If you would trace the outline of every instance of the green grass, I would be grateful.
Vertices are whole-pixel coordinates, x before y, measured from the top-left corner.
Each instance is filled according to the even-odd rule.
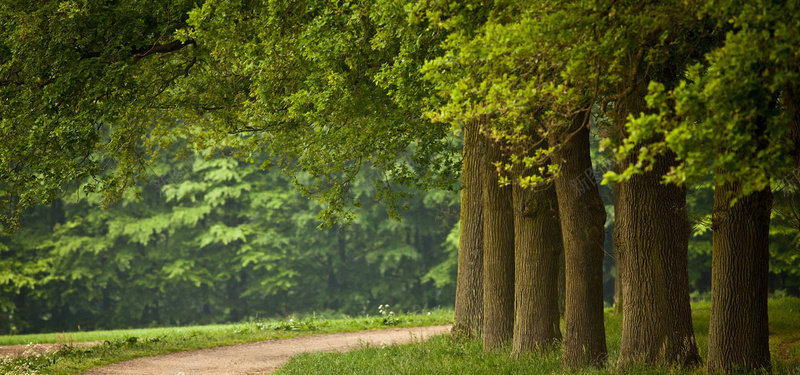
[[[313,334],[356,331],[370,329],[419,326],[446,324],[452,322],[452,310],[435,309],[425,313],[334,319],[327,319],[310,316],[277,321],[269,320],[222,325],[86,332],[78,332],[12,336],[0,337],[0,345],[64,342],[63,336],[72,337],[72,342],[89,341],[105,341],[104,344],[90,348],[64,347],[54,353],[11,359],[0,359],[0,374],[76,374],[91,368],[135,358],[188,350],[244,343],[276,338],[282,338]]]
[[[219,324],[213,325],[178,327],[151,328],[96,331],[80,331],[64,333],[49,333],[20,335],[0,336],[0,345],[16,345],[52,343],[58,343],[63,342],[65,337],[71,337],[73,342],[106,341],[111,341],[123,339],[130,337],[157,337],[176,334],[181,335],[191,335],[199,333],[214,333],[231,331],[243,325],[241,324]]]
[[[559,351],[536,355],[526,355],[512,361],[508,349],[485,354],[479,340],[454,340],[447,335],[434,338],[427,342],[382,348],[368,347],[347,353],[326,353],[304,354],[295,357],[275,373],[281,375],[332,374],[502,374],[562,374],[560,367],[561,356]],[[769,301],[770,323],[770,345],[773,361],[773,374],[800,374],[800,342],[796,341],[800,336],[800,300],[792,297]],[[693,318],[698,346],[702,357],[707,354],[710,306],[706,303],[693,305]],[[607,343],[610,363],[615,363],[619,355],[621,327],[621,317],[608,310],[606,314]],[[627,374],[704,374],[702,367],[689,370],[665,367],[656,368],[644,366],[630,369]],[[574,373],[611,374],[617,373],[613,365],[605,369],[586,369]]]

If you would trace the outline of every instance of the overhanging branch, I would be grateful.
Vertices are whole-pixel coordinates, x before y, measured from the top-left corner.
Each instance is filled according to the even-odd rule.
[[[167,53],[179,50],[189,45],[194,45],[196,40],[190,39],[185,42],[178,40],[163,44],[155,44],[149,47],[133,50],[131,53],[135,62],[145,57],[155,54]],[[81,54],[81,59],[86,59],[100,57],[103,52],[94,51]]]

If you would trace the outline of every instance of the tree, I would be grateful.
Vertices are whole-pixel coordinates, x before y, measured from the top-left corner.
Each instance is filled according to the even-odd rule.
[[[148,1],[110,6],[94,1],[81,5],[74,2],[50,1],[38,4],[8,1],[2,3],[2,16],[10,21],[0,29],[1,56],[0,85],[2,124],[0,150],[2,156],[0,205],[3,230],[18,227],[20,217],[26,209],[40,202],[49,203],[66,184],[89,177],[97,177],[86,189],[106,191],[111,199],[118,198],[124,189],[134,184],[144,171],[139,140],[148,130],[152,114],[148,112],[153,102],[177,76],[182,74],[194,64],[191,40],[177,41],[172,31],[186,26],[187,12],[192,6],[188,1],[169,2]],[[115,158],[119,173],[100,176],[105,156],[112,154]]]
[[[405,40],[392,34],[378,35],[372,16],[353,7],[329,8],[327,3],[310,2],[297,10],[295,2],[274,3],[269,7],[242,8],[230,1],[207,2],[191,11],[191,4],[142,4],[133,12],[124,5],[108,7],[93,3],[83,9],[72,3],[51,2],[40,8],[18,4],[4,8],[9,19],[16,20],[4,29],[6,47],[4,80],[6,138],[21,141],[5,143],[5,206],[10,225],[32,203],[51,200],[67,181],[100,175],[104,158],[112,153],[118,168],[85,188],[108,193],[110,202],[142,177],[149,152],[168,146],[176,134],[190,138],[196,147],[235,146],[242,159],[271,147],[287,174],[303,172],[312,176],[306,188],[328,202],[329,222],[348,211],[348,183],[365,161],[387,173],[374,176],[378,192],[396,211],[405,193],[389,187],[386,181],[414,185],[430,179],[413,177],[450,168],[454,174],[443,173],[441,182],[451,187],[458,174],[453,138],[447,137],[447,126],[426,126],[418,111],[400,105],[421,94],[401,91],[404,97],[396,100],[378,82],[384,65],[405,58],[395,54]],[[46,152],[54,156],[36,161],[25,156]],[[50,34],[57,34],[57,42],[51,43]],[[38,121],[43,126],[29,127]]]
[[[131,190],[107,210],[100,210],[100,197],[68,194],[62,204],[38,208],[25,217],[24,226],[12,236],[0,238],[4,246],[4,268],[0,309],[13,317],[8,326],[14,333],[87,329],[238,321],[253,316],[270,316],[309,312],[359,314],[374,312],[378,304],[391,304],[395,310],[414,310],[452,303],[454,274],[450,269],[439,272],[437,282],[425,276],[447,259],[442,243],[458,215],[444,211],[458,202],[452,192],[435,190],[411,199],[403,222],[390,218],[379,202],[371,200],[369,178],[360,174],[352,188],[364,205],[357,209],[357,218],[348,226],[320,230],[316,215],[320,209],[318,203],[307,199],[293,189],[290,179],[276,171],[260,171],[257,165],[219,157],[206,160],[199,154],[187,160],[175,161],[160,158],[153,168],[156,183],[144,186],[138,200]]]
[[[363,262],[407,273],[398,263],[421,256],[406,245],[426,242],[418,230],[389,225],[378,229],[354,219],[362,196],[372,191],[395,213],[405,206],[413,188],[452,188],[463,170],[463,193],[456,328],[471,335],[482,332],[488,350],[510,339],[512,315],[520,328],[529,320],[527,293],[541,286],[543,339],[518,328],[517,351],[557,338],[549,313],[553,305],[548,283],[514,272],[532,264],[521,261],[531,248],[545,271],[557,262],[529,238],[531,228],[553,218],[543,209],[531,220],[512,209],[537,201],[557,202],[564,256],[565,325],[563,366],[604,365],[606,352],[602,307],[605,212],[593,172],[589,138],[590,124],[603,126],[621,169],[607,176],[617,182],[616,237],[624,323],[620,367],[639,361],[693,364],[697,359],[688,304],[686,184],[701,181],[712,168],[715,174],[714,248],[709,371],[769,366],[766,305],[771,186],[797,164],[800,127],[797,112],[797,3],[761,1],[753,4],[739,1],[640,3],[543,1],[534,5],[520,1],[443,3],[382,1],[351,3],[284,0],[263,4],[216,0],[199,5],[139,3],[136,10],[125,4],[46,2],[39,7],[8,2],[0,10],[8,21],[0,30],[0,92],[3,96],[0,182],[4,229],[16,227],[23,212],[37,202],[51,202],[72,182],[81,181],[80,192],[105,192],[110,203],[143,178],[160,151],[185,137],[194,149],[232,150],[240,160],[279,166],[303,192],[320,198],[321,217],[331,225],[341,218],[374,231],[408,237],[406,242],[381,241],[388,251],[372,250]],[[261,238],[246,220],[209,204],[193,216],[221,220],[194,238],[201,267],[169,258],[159,268],[180,287],[193,283],[200,286],[199,305],[210,311],[214,283],[224,282],[233,295],[248,289],[251,281],[231,278],[215,268],[223,255],[243,264],[223,266],[245,271],[246,239]],[[120,253],[131,259],[147,251],[156,232],[158,247],[190,240],[163,228],[174,213],[161,206],[151,213],[129,212],[127,218],[153,214],[147,224],[126,225],[119,217],[92,216],[81,229],[59,227],[67,248],[101,235],[95,269],[114,266],[106,251],[125,239]],[[345,268],[358,236],[340,228],[317,255],[329,269]],[[547,146],[512,147],[525,134],[547,140]],[[53,290],[66,289],[79,275],[53,275]],[[17,252],[21,272],[36,276],[43,271]],[[328,286],[350,286],[348,275],[327,272]],[[317,301],[331,308],[358,308],[317,294]],[[280,268],[252,270],[248,277],[293,265],[283,253]],[[121,281],[99,277],[91,293]],[[69,266],[83,252],[51,257]],[[279,290],[288,294],[295,275],[289,272]],[[457,132],[464,128],[465,146],[459,159]],[[226,179],[215,195],[238,190]],[[32,297],[26,294],[18,301],[3,300],[3,306],[22,305]],[[181,207],[190,193],[179,192],[174,203]],[[313,220],[307,215],[295,218],[306,229]],[[538,195],[551,181],[556,195]],[[229,255],[221,248],[232,244],[242,251]],[[516,291],[521,298],[517,314],[512,314]],[[514,265],[511,248],[519,255],[521,268]],[[748,254],[747,261],[735,260],[735,253]],[[200,189],[188,182],[179,189]],[[736,230],[745,223],[752,231]]]
[[[286,1],[248,8],[234,1],[207,1],[194,8],[187,3],[171,8],[148,3],[131,13],[124,5],[109,7],[94,3],[83,9],[70,2],[51,2],[39,8],[16,5],[6,8],[9,19],[26,21],[19,24],[10,23],[5,31],[7,48],[4,76],[26,78],[21,81],[9,80],[8,85],[26,85],[38,93],[48,84],[49,62],[63,62],[65,81],[84,74],[100,96],[79,85],[58,86],[64,100],[32,100],[7,86],[8,108],[21,115],[4,117],[20,131],[30,131],[30,139],[77,129],[70,124],[79,123],[87,131],[83,138],[72,137],[56,146],[30,141],[34,147],[22,151],[10,141],[2,154],[9,159],[7,206],[16,209],[9,217],[11,224],[24,208],[38,201],[47,202],[66,182],[102,176],[97,183],[85,185],[84,190],[107,192],[111,202],[145,175],[147,159],[179,138],[187,138],[193,148],[231,148],[237,158],[253,161],[253,156],[269,150],[282,170],[295,179],[301,190],[322,200],[322,218],[330,224],[343,217],[351,221],[355,202],[352,187],[358,171],[367,165],[383,173],[370,174],[377,197],[389,203],[390,212],[397,212],[409,194],[407,187],[422,187],[430,182],[453,188],[459,173],[458,141],[449,134],[449,125],[431,122],[420,115],[430,96],[417,68],[429,57],[436,54],[441,33],[424,22],[408,23],[404,5],[389,1],[352,4]],[[26,161],[25,154],[80,145],[81,149],[61,159],[50,158],[47,165],[21,166],[32,170],[24,176],[12,167],[15,161]],[[78,105],[66,104],[67,112],[43,112],[49,104],[85,100]],[[52,126],[47,129],[25,127],[37,113]],[[48,42],[47,34],[60,29],[71,30],[58,44]],[[37,29],[37,44],[30,43],[30,30],[24,28],[29,20]],[[102,168],[106,156],[114,156],[117,168]],[[66,15],[49,24],[45,22],[55,9]],[[110,25],[107,20],[123,19],[132,25]],[[72,34],[96,35],[96,40],[84,40]],[[122,50],[100,50],[100,46],[118,45]],[[456,22],[467,23],[456,10]],[[84,43],[98,50],[83,51]],[[481,7],[471,15],[486,13]],[[51,172],[41,175],[36,168]]]
[[[534,8],[510,2],[507,8],[498,7],[476,37],[454,33],[447,42],[450,50],[444,57],[432,60],[424,68],[429,72],[436,72],[441,93],[448,101],[436,111],[438,118],[458,120],[492,115],[492,130],[511,140],[519,135],[519,121],[534,114],[540,118],[538,130],[549,142],[549,148],[529,159],[526,163],[542,165],[542,161],[552,154],[551,163],[560,167],[554,179],[566,255],[566,324],[564,365],[570,367],[602,363],[605,357],[605,333],[603,328],[602,269],[605,211],[596,187],[580,197],[574,183],[586,171],[592,172],[589,150],[588,107],[581,80],[563,81],[559,69],[569,45],[575,42],[564,34],[573,10],[554,3],[538,4]],[[554,38],[530,39],[529,35],[555,36]],[[522,163],[524,158],[519,157],[508,164]]]
[[[692,329],[686,262],[689,227],[686,219],[684,194],[681,190],[661,185],[661,175],[666,172],[666,166],[618,183],[615,187],[615,204],[614,243],[624,326],[619,364],[622,368],[636,361],[694,364],[698,357]],[[691,4],[646,3],[626,4],[591,3],[574,5],[573,15],[565,15],[571,35],[554,41],[554,46],[561,45],[566,52],[552,52],[558,74],[553,74],[551,80],[564,80],[561,87],[573,88],[572,108],[554,90],[551,102],[573,113],[573,123],[580,114],[587,125],[590,110],[607,137],[606,143],[620,142],[627,137],[624,127],[629,115],[643,110],[647,83],[652,79],[677,74],[692,51],[691,46],[681,45],[681,39],[693,31],[691,22],[679,23],[680,17]],[[568,181],[596,196],[591,161],[582,161],[583,176],[580,169],[567,174]],[[553,127],[556,145],[582,142],[589,132],[574,124],[569,128]],[[623,157],[616,161],[620,169],[630,162]],[[673,162],[667,154],[663,162],[667,166]],[[594,220],[592,227],[602,226],[602,220]],[[593,206],[603,207],[598,195]],[[563,225],[564,233],[575,232]],[[636,149],[627,149],[631,155],[636,155]],[[641,138],[642,144],[646,146],[648,138]],[[586,238],[583,243],[596,244]],[[660,229],[663,236],[656,239]],[[563,191],[558,190],[559,201]],[[663,231],[663,227],[676,229]]]
[[[770,362],[767,333],[767,292],[769,211],[771,207],[770,179],[782,177],[786,172],[793,147],[790,137],[790,112],[779,110],[778,101],[797,76],[797,56],[788,46],[797,44],[795,33],[785,32],[798,24],[794,3],[722,1],[704,5],[702,10],[718,30],[726,30],[725,34],[705,57],[705,62],[690,67],[687,79],[668,92],[663,85],[651,84],[648,102],[658,113],[639,117],[628,126],[638,134],[625,145],[634,144],[656,134],[664,139],[650,146],[638,156],[640,165],[652,165],[656,157],[670,150],[682,162],[670,169],[664,180],[679,184],[701,177],[710,164],[715,170],[713,228],[712,313],[709,336],[708,371],[712,373],[741,367],[749,369],[768,367]]]
[[[688,244],[690,229],[686,209],[686,193],[684,188],[662,183],[662,178],[677,162],[673,153],[664,153],[644,172],[615,183],[615,253],[620,266],[617,274],[620,278],[623,324],[619,366],[623,368],[635,362],[664,363],[692,366],[700,361],[695,340],[689,299],[688,260]],[[614,136],[620,143],[629,136],[624,126],[630,117],[648,111],[645,101],[648,83],[653,80],[671,85],[675,83],[687,60],[694,51],[671,40],[669,35],[677,30],[681,36],[695,32],[691,28],[697,24],[694,20],[682,21],[680,14],[692,12],[673,13],[679,4],[661,4],[651,7],[639,7],[638,14],[625,17],[620,21],[612,21],[607,34],[601,34],[599,40],[605,40],[621,34],[625,49],[618,65],[621,78],[614,99]],[[644,140],[617,161],[618,168],[626,170],[640,148],[646,148],[652,140]]]
[[[569,368],[573,368],[588,364],[601,366],[605,360],[606,352],[605,331],[603,322],[602,273],[602,265],[605,233],[604,228],[606,214],[594,177],[589,148],[588,112],[584,112],[574,116],[569,126],[562,131],[551,136],[551,144],[559,144],[552,157],[560,168],[554,182],[558,201],[566,259],[566,296],[564,365]]]
[[[483,302],[484,320],[482,336],[485,350],[492,350],[501,347],[512,339],[514,331],[514,309],[515,281],[514,262],[515,234],[512,186],[501,186],[497,164],[504,165],[504,149],[506,145],[500,140],[494,139],[486,133],[486,151],[481,172],[483,193],[483,257],[484,295]]]
[[[462,166],[461,215],[458,251],[458,273],[453,332],[457,335],[465,335],[469,337],[480,337],[483,329],[483,302],[484,298],[483,277],[484,252],[483,241],[483,156],[485,152],[485,140],[480,132],[481,122],[474,121],[465,126]]]
[[[493,10],[493,6],[471,1],[456,4],[446,3],[413,2],[406,4],[393,1],[380,1],[373,17],[379,26],[376,38],[377,44],[385,46],[387,41],[399,41],[395,58],[376,77],[379,84],[391,91],[393,99],[403,107],[411,109],[431,120],[435,126],[451,124],[456,131],[463,130],[463,144],[461,172],[461,219],[459,236],[457,290],[453,333],[457,336],[478,337],[482,335],[484,324],[484,214],[483,193],[485,186],[484,163],[487,146],[483,135],[489,124],[487,116],[463,117],[458,121],[451,123],[431,113],[441,103],[434,90],[442,84],[438,76],[427,74],[420,70],[423,65],[441,55],[446,47],[446,38],[453,34],[467,35],[476,32],[484,20]],[[508,276],[507,270],[501,274]]]
[[[558,261],[564,254],[556,193],[553,184],[548,182],[548,176],[542,176],[535,165],[529,167],[517,166],[513,172],[513,199],[515,242],[515,311],[512,355],[519,355],[526,352],[551,350],[561,341],[559,283],[562,264]],[[515,149],[523,148],[528,151],[517,151],[524,157],[532,157],[536,151],[547,148],[545,140],[533,133],[528,133],[514,144]]]

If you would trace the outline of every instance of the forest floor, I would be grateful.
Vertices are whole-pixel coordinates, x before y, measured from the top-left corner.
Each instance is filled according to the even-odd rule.
[[[382,329],[267,340],[265,341],[167,354],[152,357],[140,358],[118,363],[88,371],[85,375],[162,374],[258,374],[270,373],[286,362],[293,356],[301,353],[324,352],[340,352],[367,347],[375,347],[424,341],[433,336],[448,333],[452,325]]]

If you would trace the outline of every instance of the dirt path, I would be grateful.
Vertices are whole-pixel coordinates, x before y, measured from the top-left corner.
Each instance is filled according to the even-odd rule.
[[[292,356],[307,352],[321,352],[346,351],[367,344],[373,346],[406,343],[425,340],[435,335],[443,334],[450,331],[451,325],[440,326],[400,328],[328,334],[271,340],[223,347],[196,350],[135,359],[103,367],[84,373],[85,375],[160,374],[178,375],[211,374],[217,375],[230,374],[269,374],[287,361]]]

